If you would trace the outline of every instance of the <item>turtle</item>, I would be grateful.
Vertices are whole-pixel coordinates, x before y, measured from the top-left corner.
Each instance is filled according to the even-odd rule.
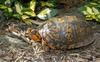
[[[48,20],[39,27],[40,28],[34,29],[29,29],[28,28],[27,33],[29,37],[29,38],[37,42],[39,42],[43,45],[45,45],[50,48],[53,49],[71,49],[78,48],[89,45],[89,44],[93,43],[95,39],[93,38],[94,34],[94,32],[91,26],[85,19],[78,15],[79,16],[75,15],[63,15],[65,16],[58,17],[54,17]]]

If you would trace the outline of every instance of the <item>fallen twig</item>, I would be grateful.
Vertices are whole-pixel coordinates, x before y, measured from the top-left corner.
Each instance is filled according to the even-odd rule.
[[[13,31],[12,31],[10,36],[14,36],[12,37],[16,36],[21,39],[30,44],[32,43],[30,39],[24,36],[26,35],[22,33],[23,32],[17,33]]]
[[[19,60],[24,56],[25,52],[24,52],[20,55],[22,56],[20,56],[13,62],[18,62],[18,60]]]

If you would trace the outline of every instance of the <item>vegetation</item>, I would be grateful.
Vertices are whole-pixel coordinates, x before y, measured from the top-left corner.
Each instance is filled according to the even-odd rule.
[[[93,0],[84,6],[80,8],[80,9],[84,15],[85,15],[87,20],[94,20],[98,22],[100,22],[100,0]]]
[[[49,9],[53,9],[56,8],[57,2],[57,0],[1,0],[0,3],[0,10],[1,10],[5,13],[3,15],[7,17],[11,18],[11,17],[19,19],[23,21],[28,24],[32,24],[31,23],[33,19],[38,17],[39,19],[39,16],[41,20],[42,19],[48,19],[44,17],[44,15],[42,17],[44,18],[41,18],[41,13],[42,14],[45,14],[47,15]],[[81,12],[85,15],[87,20],[94,20],[98,22],[100,22],[100,1],[98,0],[91,0],[91,1],[84,6],[83,6],[80,8]],[[55,11],[53,12],[52,13],[53,17],[55,14],[53,14],[57,12]]]
[[[24,21],[25,23],[30,24],[31,24],[32,19],[35,17],[37,17],[37,14],[42,10],[46,8],[55,8],[56,6],[56,0],[52,0],[44,1],[40,0],[42,1],[36,0],[1,0],[0,3],[0,9],[3,10],[4,14],[4,16],[6,16],[10,18],[13,17]]]

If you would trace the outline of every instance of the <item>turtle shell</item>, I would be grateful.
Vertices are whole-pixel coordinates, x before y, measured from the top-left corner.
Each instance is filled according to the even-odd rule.
[[[91,25],[83,19],[81,20],[80,16],[65,16],[61,17],[49,19],[45,24],[44,23],[40,29],[39,27],[39,32],[44,41],[45,41],[51,46],[52,46],[57,49],[71,49],[80,47],[85,46],[93,42],[94,38],[93,40],[93,33]]]

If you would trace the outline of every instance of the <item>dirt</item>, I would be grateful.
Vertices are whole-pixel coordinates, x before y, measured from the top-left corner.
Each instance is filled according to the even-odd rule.
[[[99,24],[94,25],[96,28],[94,37],[95,39],[95,41],[91,44],[84,47],[79,48],[71,50],[54,50],[44,51],[42,48],[41,44],[34,42],[31,43],[33,44],[26,43],[28,42],[22,41],[24,40],[15,36],[9,36],[9,32],[8,34],[5,30],[8,26],[10,23],[10,25],[14,23],[18,25],[19,27],[20,25],[20,28],[24,30],[25,29],[29,27],[30,27],[32,26],[27,26],[27,25],[22,23],[13,21],[7,22],[7,21],[3,16],[2,18],[0,14],[0,62],[100,62],[100,26]],[[62,10],[59,12],[64,12],[66,10]],[[64,13],[60,13],[62,14]]]
[[[1,35],[0,38],[0,62],[100,62],[100,33],[95,33],[95,37],[94,35],[95,40],[94,43],[87,46],[71,50],[50,50],[46,52],[42,49],[41,44],[33,42],[33,44],[29,44],[24,41],[21,39],[20,39],[6,35]]]

